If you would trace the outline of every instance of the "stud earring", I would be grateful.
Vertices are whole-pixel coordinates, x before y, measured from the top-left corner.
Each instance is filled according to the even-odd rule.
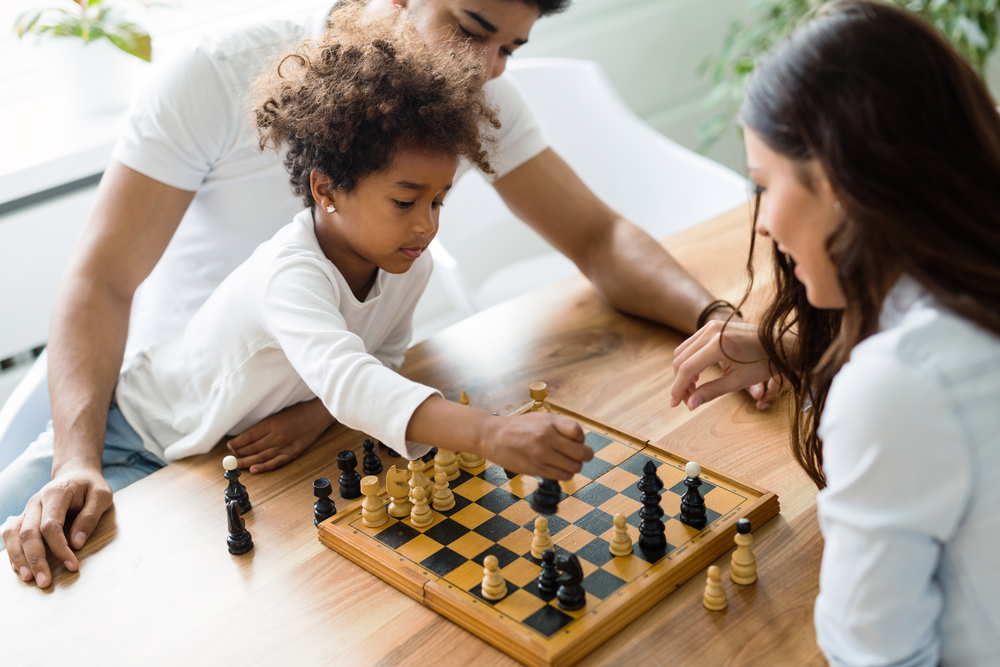
[[[328,213],[332,213],[336,211],[336,210],[333,204],[326,206],[326,210]]]
[[[839,200],[835,200],[833,204],[835,210],[839,212],[842,211],[842,206]]]

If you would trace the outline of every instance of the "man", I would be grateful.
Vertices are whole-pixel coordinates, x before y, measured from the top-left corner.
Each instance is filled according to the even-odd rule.
[[[104,445],[108,409],[122,364],[140,349],[178,333],[223,278],[302,207],[289,190],[282,162],[259,152],[242,116],[241,95],[270,52],[287,40],[318,35],[325,23],[312,28],[290,22],[272,22],[202,43],[195,52],[159,72],[145,97],[140,100],[99,186],[96,202],[60,286],[49,338],[49,381],[54,427],[0,475],[0,507],[25,508],[2,531],[13,570],[44,588],[53,580],[46,561],[46,546],[72,572],[79,567],[73,550],[82,547],[111,503],[113,491],[132,480],[110,484],[101,469],[110,465]],[[729,309],[710,309],[714,298],[675,262],[653,239],[603,204],[544,142],[532,116],[509,81],[501,77],[508,57],[526,42],[537,18],[563,10],[570,0],[370,0],[369,12],[404,11],[428,41],[439,43],[467,42],[483,52],[502,121],[497,190],[511,210],[575,263],[612,307],[689,333],[701,319],[729,316]],[[334,420],[317,399],[284,410],[229,441],[242,467],[258,473],[284,465],[310,446]],[[31,498],[4,498],[6,479],[39,479]],[[141,453],[142,475],[163,464]],[[66,540],[65,523],[76,512]]]

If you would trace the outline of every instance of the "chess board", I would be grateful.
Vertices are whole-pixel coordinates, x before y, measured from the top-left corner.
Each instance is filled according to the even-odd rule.
[[[433,523],[416,529],[407,517],[373,529],[363,525],[360,499],[319,526],[319,540],[408,595],[530,666],[563,666],[575,663],[673,590],[732,548],[737,519],[749,518],[755,530],[780,511],[776,495],[703,466],[701,491],[708,509],[708,524],[699,531],[678,520],[687,460],[622,431],[546,399],[530,403],[514,414],[544,409],[578,420],[595,455],[571,481],[561,483],[565,495],[556,515],[547,517],[555,550],[576,553],[584,570],[585,607],[576,611],[560,610],[554,597],[542,596],[536,587],[541,564],[530,553],[536,515],[526,499],[537,487],[537,479],[518,475],[509,480],[503,468],[489,463],[462,472],[450,485],[457,504],[445,512],[432,511]],[[664,484],[661,497],[668,548],[660,555],[647,555],[638,548],[640,493],[636,486],[645,464],[652,459]],[[483,561],[487,555],[496,555],[509,592],[501,601],[489,601],[482,597]],[[614,557],[609,553],[614,514],[625,513],[634,546],[632,556]]]

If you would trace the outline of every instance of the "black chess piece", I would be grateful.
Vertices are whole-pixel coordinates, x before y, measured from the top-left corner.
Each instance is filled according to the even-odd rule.
[[[582,585],[583,573],[578,557],[574,554],[561,553],[556,560],[556,567],[561,573],[558,578],[559,587],[557,593],[557,603],[560,608],[567,610],[577,610],[583,608],[586,602],[585,591]]]
[[[426,454],[421,457],[421,461],[425,464],[432,464],[434,459],[438,452],[438,447],[432,447]],[[429,477],[433,477],[433,475],[428,475]]]
[[[253,543],[251,535],[245,527],[245,522],[241,515],[240,503],[236,500],[229,500],[226,506],[227,510],[228,526],[229,534],[227,540],[228,549],[231,554],[240,555],[247,553],[253,549]]]
[[[638,544],[643,553],[654,554],[662,552],[666,549],[665,528],[662,518],[664,513],[660,504],[661,498],[659,492],[663,485],[656,473],[656,466],[652,461],[648,461],[644,467],[643,474],[639,488],[643,490],[640,499],[643,505],[639,512],[640,522],[639,531],[640,535]]]
[[[515,472],[507,469],[503,469],[505,474],[508,479],[512,479],[518,475],[519,474]]]
[[[699,489],[702,484],[699,474],[695,474],[686,478],[684,482],[687,490],[681,499],[680,521],[697,529],[703,528],[707,523],[707,516],[706,505]]]
[[[229,484],[224,494],[226,501],[234,500],[239,502],[242,515],[252,510],[252,507],[247,490],[239,481],[241,471],[236,466],[234,456],[231,463],[234,467],[225,471],[224,478],[229,480]],[[225,458],[230,460],[230,457]],[[224,466],[226,462],[224,459]]]
[[[313,482],[313,490],[314,496],[318,499],[314,505],[314,525],[317,525],[324,520],[336,514],[337,510],[334,502],[330,498],[332,491],[332,485],[329,479],[325,478],[319,478]]]
[[[363,464],[363,471],[365,476],[377,475],[381,473],[383,469],[381,460],[375,450],[375,442],[371,439],[366,439],[363,444],[364,451]]]
[[[360,486],[361,478],[360,474],[355,471],[358,463],[355,453],[351,450],[345,450],[338,453],[337,457],[338,463],[337,462],[338,469],[342,471],[339,479],[340,489],[340,496],[345,499],[353,499],[361,496],[361,491]]]
[[[558,481],[546,479],[540,479],[537,489],[533,492],[529,498],[529,503],[533,511],[539,514],[546,515],[552,515],[556,514],[558,508],[558,504],[562,498],[562,493]]]
[[[555,563],[555,551],[550,549],[543,552],[542,557],[541,571],[538,580],[537,590],[542,598],[548,600],[555,596],[559,588],[558,579],[559,575]]]
[[[400,454],[394,450],[385,445],[381,441],[377,441],[378,445],[386,448],[388,456],[392,458],[400,458]]]

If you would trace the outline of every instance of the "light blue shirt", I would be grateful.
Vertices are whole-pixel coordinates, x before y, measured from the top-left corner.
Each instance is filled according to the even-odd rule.
[[[882,308],[879,332],[858,345],[832,384],[820,428],[828,487],[818,494],[818,515],[825,544],[815,616],[818,643],[832,666],[977,666],[1000,664],[1000,338],[940,307],[918,283],[905,276],[895,285]]]

